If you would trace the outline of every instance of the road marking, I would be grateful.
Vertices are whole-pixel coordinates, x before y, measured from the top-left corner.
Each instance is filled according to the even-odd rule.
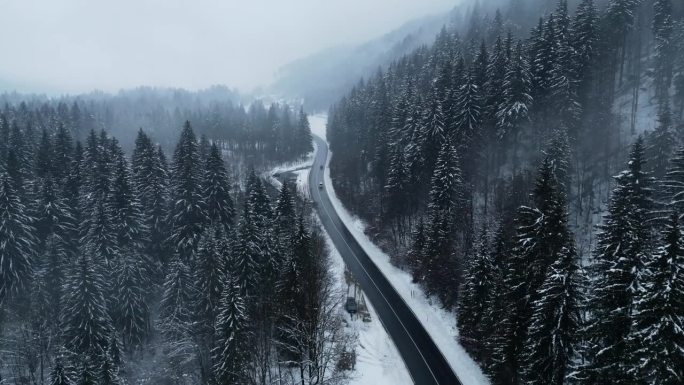
[[[384,295],[382,291],[378,286],[373,279],[347,242],[344,236],[338,228],[335,223],[330,214],[323,204],[321,189],[316,188],[318,191],[318,196],[321,203],[323,210],[328,217],[332,225],[339,235],[347,247],[350,252],[355,258],[366,275],[376,288],[377,290],[385,301],[390,309],[394,314],[397,320],[400,324],[415,347],[425,364],[436,383],[440,384],[439,380],[438,380],[428,362],[422,353],[422,352],[414,340],[406,327],[391,304]],[[313,189],[312,184],[309,182],[310,190]],[[326,156],[325,158],[327,163],[327,144],[326,147]],[[315,160],[312,166],[312,171],[314,170]],[[310,178],[314,174],[310,173]],[[322,188],[326,188],[325,183]],[[405,306],[410,309],[408,305]],[[325,166],[324,171],[325,173]],[[410,369],[409,372],[410,375]]]

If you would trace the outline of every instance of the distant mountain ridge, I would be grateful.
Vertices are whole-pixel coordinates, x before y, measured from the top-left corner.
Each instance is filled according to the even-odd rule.
[[[429,16],[411,21],[393,31],[359,46],[349,46],[333,47],[286,65],[280,69],[277,79],[271,87],[271,92],[279,97],[302,99],[306,109],[313,111],[325,110],[362,78],[366,78],[376,72],[379,68],[425,44],[431,43],[442,27],[453,22],[455,10],[446,13]]]

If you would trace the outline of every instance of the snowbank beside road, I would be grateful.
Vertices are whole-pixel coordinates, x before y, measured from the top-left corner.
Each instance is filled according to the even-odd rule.
[[[451,312],[446,311],[426,297],[421,287],[413,283],[409,273],[398,268],[390,263],[390,258],[365,235],[365,224],[358,218],[349,213],[340,200],[336,196],[329,173],[329,164],[332,153],[329,152],[324,175],[327,192],[333,205],[339,216],[354,237],[415,314],[440,350],[463,385],[485,385],[491,383],[477,364],[460,345],[457,340],[458,334],[455,315]]]
[[[356,334],[358,338],[356,365],[355,370],[350,381],[350,385],[377,385],[381,384],[404,385],[411,385],[413,382],[406,367],[393,342],[380,322],[376,312],[369,301],[365,301],[370,313],[372,321],[368,323],[362,321],[357,317],[353,321],[345,311],[344,315],[346,322],[352,333]],[[327,232],[323,231],[330,252],[331,266],[331,271],[336,281],[340,283],[340,288],[345,289],[345,280],[344,276],[345,266],[343,259],[328,236]]]

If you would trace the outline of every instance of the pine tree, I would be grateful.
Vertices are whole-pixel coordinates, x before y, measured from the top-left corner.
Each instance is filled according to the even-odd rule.
[[[276,204],[275,211],[275,215],[276,219],[275,224],[275,228],[280,244],[280,249],[284,252],[290,248],[292,240],[296,227],[296,215],[293,198],[291,192],[289,184],[286,180],[282,185],[280,191]]]
[[[72,214],[71,209],[59,195],[57,191],[52,177],[47,177],[42,180],[41,192],[38,195],[36,204],[35,217],[36,236],[40,243],[39,250],[44,250],[44,242],[49,236],[54,235],[66,247],[69,252],[74,252],[78,245],[78,237],[76,221]]]
[[[35,170],[35,175],[39,178],[44,178],[52,174],[54,165],[52,164],[54,158],[53,149],[50,137],[46,129],[43,129],[41,135],[41,139],[38,145],[38,149],[36,153]]]
[[[663,235],[663,245],[658,249],[653,257],[648,257],[645,261],[644,273],[639,276],[639,289],[634,298],[633,321],[629,339],[633,357],[633,361],[628,373],[639,381],[663,385],[678,384],[684,381],[684,302],[684,246],[678,214],[674,211],[670,217],[668,226]]]
[[[192,318],[191,312],[194,295],[192,276],[186,263],[177,257],[169,264],[168,271],[163,286],[163,291],[159,309],[160,329],[165,338],[169,341],[179,342],[187,338]]]
[[[669,94],[669,89],[672,83],[674,58],[675,58],[673,39],[674,26],[672,5],[671,0],[655,0],[653,3],[653,24],[652,24],[655,41],[655,82],[656,94],[660,99]]]
[[[46,289],[45,298],[45,320],[54,324],[54,320],[58,320],[63,303],[65,276],[65,271],[68,264],[68,257],[70,256],[64,247],[64,243],[56,235],[49,235],[46,241],[36,280],[41,282],[41,286]]]
[[[532,304],[532,315],[529,325],[523,356],[522,376],[527,384],[538,384],[561,385],[567,383],[567,378],[574,366],[580,340],[582,323],[581,319],[582,295],[584,284],[578,258],[573,245],[564,247],[554,256],[556,259],[547,270],[546,277],[537,294],[537,298]]]
[[[61,319],[65,346],[70,353],[81,355],[86,355],[92,358],[99,357],[107,349],[112,328],[112,322],[107,309],[107,304],[104,296],[105,290],[105,280],[101,272],[101,267],[93,260],[91,252],[87,251],[81,254],[69,270],[64,290],[65,296],[64,307]]]
[[[301,156],[313,151],[313,147],[312,136],[307,114],[303,110],[302,106],[298,115],[298,121],[295,134],[295,142],[297,147],[297,151],[293,155],[297,156]]]
[[[673,211],[680,213],[684,213],[684,147],[680,147],[675,153],[671,160],[665,176],[664,176],[662,184],[664,194],[666,195],[665,202]]]
[[[475,82],[474,75],[472,72],[467,78],[465,82],[460,88],[457,94],[455,113],[455,138],[455,142],[460,144],[464,148],[469,148],[470,146],[480,133],[482,121],[482,91]]]
[[[137,253],[130,249],[126,249],[116,267],[115,278],[115,293],[113,314],[115,323],[122,336],[124,349],[130,352],[142,347],[149,332],[150,309],[145,298],[147,294],[145,274],[145,269],[142,265],[144,259]]]
[[[201,191],[200,158],[197,141],[190,123],[186,121],[174,153],[171,177],[171,207],[169,213],[170,233],[170,240],[173,250],[186,260],[189,260],[196,249],[207,217]]]
[[[529,66],[524,55],[522,45],[519,41],[512,59],[507,67],[503,84],[503,91],[501,102],[497,107],[496,115],[499,138],[512,136],[514,145],[514,157],[517,152],[518,141],[520,130],[520,125],[528,120],[529,116],[529,111],[532,103],[531,90],[531,82],[529,70]]]
[[[579,82],[578,88],[578,92],[580,103],[583,104],[586,99],[589,85],[591,66],[597,53],[598,27],[597,29],[598,17],[598,12],[593,0],[582,0],[578,7],[572,24],[570,36],[570,43],[575,53],[573,56],[573,73],[576,75],[575,80]]]
[[[71,385],[73,384],[67,373],[66,369],[59,358],[55,363],[55,364],[50,374],[50,380],[49,385]]]
[[[263,258],[262,241],[262,230],[259,225],[259,220],[255,214],[254,210],[250,204],[246,204],[241,218],[238,224],[236,238],[232,248],[231,255],[233,266],[234,281],[239,287],[243,296],[253,295],[257,284],[257,275],[259,272],[258,267]]]
[[[599,234],[592,267],[592,285],[588,308],[591,316],[586,333],[590,348],[587,353],[588,363],[585,369],[585,375],[590,381],[623,384],[632,383],[632,376],[628,374],[630,352],[626,343],[632,322],[631,308],[634,302],[636,279],[643,269],[641,261],[652,251],[652,233],[650,213],[653,207],[651,185],[651,179],[644,169],[645,165],[643,140],[639,138],[632,147],[627,169],[616,177],[617,186],[614,190]]]
[[[121,384],[119,376],[118,369],[113,363],[109,356],[105,356],[102,361],[99,370],[100,376],[99,374],[98,385],[117,385]]]
[[[245,306],[240,288],[233,279],[228,276],[222,295],[215,327],[217,335],[217,345],[212,352],[215,378],[218,383],[225,384],[241,384],[247,382],[247,368],[249,347],[248,342],[248,332]]]
[[[194,300],[195,318],[200,327],[204,331],[208,330],[212,334],[215,319],[223,285],[222,279],[224,275],[226,264],[225,256],[221,254],[221,249],[220,240],[225,234],[219,226],[206,230],[199,244],[193,272],[193,280],[196,288],[194,292],[196,296]]]
[[[214,142],[211,147],[205,166],[204,176],[202,184],[202,196],[206,209],[209,221],[214,225],[222,226],[226,232],[230,230],[234,221],[235,211],[233,201],[230,192],[230,181],[220,152],[218,147]]]
[[[74,153],[74,145],[73,140],[69,131],[61,122],[58,126],[57,131],[55,135],[53,149],[53,163],[54,161],[53,170],[55,179],[62,185],[69,174],[73,159]]]
[[[417,226],[412,235],[412,242],[410,250],[407,257],[408,261],[407,262],[412,274],[412,281],[415,283],[424,281],[427,270],[427,264],[423,252],[425,248],[426,236],[424,223],[421,217]]]
[[[0,303],[4,302],[7,298],[17,294],[27,286],[32,273],[32,258],[35,248],[34,229],[31,224],[34,220],[26,215],[26,210],[18,196],[11,180],[7,174],[0,174]]]
[[[435,166],[431,184],[429,210],[430,222],[426,230],[425,246],[423,251],[426,280],[428,293],[437,295],[445,307],[449,308],[454,305],[457,296],[454,288],[457,288],[456,256],[454,252],[454,241],[452,235],[454,228],[454,221],[460,207],[464,189],[456,152],[449,142],[444,142]]]
[[[653,177],[660,181],[665,176],[669,160],[674,150],[675,137],[672,131],[672,120],[669,103],[669,98],[665,95],[661,100],[658,112],[658,124],[653,133],[648,136],[648,148],[647,152],[651,170]]]
[[[477,357],[480,362],[485,359],[481,348],[486,337],[483,320],[491,304],[494,284],[492,273],[494,269],[491,259],[487,229],[483,229],[480,238],[478,247],[467,265],[458,309],[459,331],[459,338],[462,344],[467,347],[469,351]]]
[[[145,220],[143,210],[139,200],[137,191],[131,181],[129,168],[126,160],[122,157],[116,161],[111,197],[113,225],[117,240],[117,244],[119,248],[129,248],[133,250],[140,251],[144,250],[148,230],[145,225]]]

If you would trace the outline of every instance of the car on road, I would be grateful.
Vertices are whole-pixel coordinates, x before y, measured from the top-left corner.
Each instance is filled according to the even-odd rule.
[[[320,169],[323,170],[324,166],[322,165],[320,165]]]
[[[323,184],[321,181],[318,186],[319,189],[322,189],[323,188]]]

